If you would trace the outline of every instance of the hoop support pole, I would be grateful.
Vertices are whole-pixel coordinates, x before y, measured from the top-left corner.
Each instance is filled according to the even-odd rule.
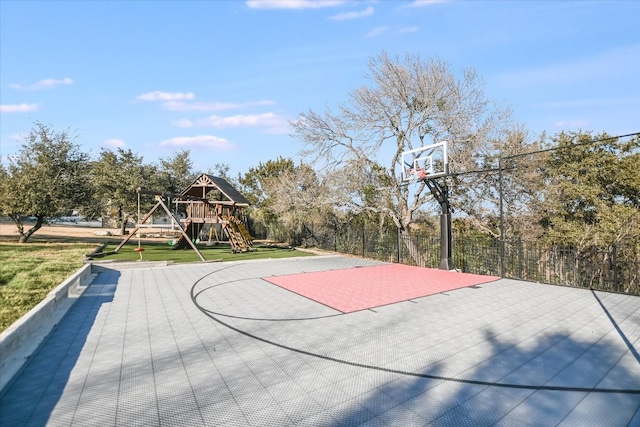
[[[439,269],[444,270],[454,270],[455,268],[452,258],[452,242],[451,219],[451,209],[448,198],[448,189],[446,185],[441,185],[438,181],[431,179],[424,179],[423,181],[429,189],[434,197],[439,203],[441,208],[440,223],[440,233],[441,237],[440,242],[440,258]]]

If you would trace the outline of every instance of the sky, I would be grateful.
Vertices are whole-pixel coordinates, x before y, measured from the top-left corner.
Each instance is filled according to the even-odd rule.
[[[142,156],[145,163],[154,163],[184,149],[190,150],[196,172],[211,170],[217,162],[229,166],[232,177],[280,156],[298,160],[302,142],[292,137],[289,121],[309,110],[321,113],[347,101],[350,92],[367,83],[368,60],[384,51],[391,55],[418,54],[424,59],[436,57],[446,61],[456,73],[470,66],[484,79],[486,96],[513,109],[514,118],[534,134],[582,130],[620,135],[640,131],[640,1],[437,1],[263,0],[237,1],[24,1],[0,0],[0,160],[20,152],[25,136],[37,121],[60,131],[69,130],[82,150],[96,159],[102,149],[127,148]]]

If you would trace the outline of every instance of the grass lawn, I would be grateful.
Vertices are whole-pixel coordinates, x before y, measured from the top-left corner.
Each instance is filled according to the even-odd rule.
[[[96,248],[96,244],[74,243],[30,243],[24,244],[0,243],[0,333],[36,305],[52,290],[83,265],[85,255],[91,252]]]
[[[307,256],[314,256],[311,253],[277,246],[265,245],[255,245],[255,250],[250,252],[232,253],[229,244],[221,244],[217,246],[212,246],[198,245],[198,248],[204,257],[206,261],[236,261],[260,259],[275,258],[283,258]],[[201,260],[195,251],[189,247],[185,249],[174,250],[168,244],[156,243],[144,243],[140,246],[144,249],[142,256],[142,261],[170,261],[179,263],[184,262],[200,262]],[[116,248],[118,244],[109,244],[103,249],[104,256],[93,258],[96,260],[115,260],[140,261],[140,253],[135,251],[137,243],[132,243],[124,245],[117,254],[107,254]]]
[[[83,243],[33,243],[21,244],[0,242],[0,333],[41,301],[52,290],[83,265],[86,255],[97,249],[97,244]],[[308,256],[314,255],[307,252],[281,247],[265,245],[257,245],[254,252],[232,253],[229,245],[209,246],[200,245],[199,249],[207,261],[231,261]],[[201,262],[196,252],[191,249],[174,250],[165,243],[143,243],[142,261]],[[102,257],[94,257],[94,261],[109,260],[123,260],[136,261],[140,259],[139,253],[134,251],[138,244],[132,243],[121,248],[118,254],[106,255]],[[119,242],[110,241],[104,249],[104,253],[115,250]]]

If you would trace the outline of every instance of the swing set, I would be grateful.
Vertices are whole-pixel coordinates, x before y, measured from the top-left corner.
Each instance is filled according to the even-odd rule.
[[[141,228],[152,226],[152,224],[145,224],[159,208],[163,208],[165,212],[170,218],[173,226],[177,226],[177,228],[190,245],[196,252],[202,261],[206,261],[204,257],[181,226],[179,221],[170,210],[165,203],[165,196],[171,196],[169,195],[163,195],[156,192],[145,190],[139,188],[136,189],[138,202],[138,221],[133,231],[128,235],[125,238],[114,251],[116,254],[135,234],[137,237],[137,247],[133,250],[139,253],[140,257],[139,261],[141,261],[144,249],[141,245],[141,237],[139,232]],[[153,194],[156,201],[156,203],[150,211],[141,219],[141,194]]]
[[[253,251],[253,239],[238,216],[240,209],[248,207],[250,202],[223,178],[203,174],[180,194],[171,194],[137,188],[138,214],[138,220],[135,228],[120,244],[114,251],[116,253],[136,234],[138,246],[133,250],[139,253],[141,261],[144,250],[141,243],[140,229],[155,226],[146,223],[158,209],[162,208],[171,220],[172,225],[179,230],[181,235],[178,241],[173,245],[173,249],[179,249],[190,247],[195,250],[202,261],[207,261],[197,247],[198,239],[194,238],[196,231],[198,235],[203,231],[203,225],[209,225],[209,242],[215,233],[216,241],[219,241],[218,226],[228,238],[233,253]],[[184,220],[178,220],[165,203],[165,199],[171,199],[173,203],[185,205],[186,216]],[[149,194],[154,195],[156,203],[150,211],[141,218],[141,194]]]

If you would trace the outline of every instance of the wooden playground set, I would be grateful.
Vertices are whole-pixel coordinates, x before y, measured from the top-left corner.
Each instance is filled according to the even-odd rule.
[[[189,247],[196,251],[201,260],[206,261],[196,244],[199,240],[199,236],[208,231],[210,241],[215,233],[216,241],[223,235],[227,236],[231,249],[234,253],[241,252],[254,251],[253,238],[247,230],[240,218],[241,210],[250,205],[246,198],[240,193],[227,181],[223,178],[206,174],[202,174],[189,185],[185,190],[178,194],[170,194],[138,189],[138,222],[135,228],[119,245],[113,252],[117,253],[133,236],[138,236],[138,246],[135,250],[140,253],[144,250],[140,245],[140,233],[142,229],[155,227],[149,221],[156,212],[161,209],[168,215],[172,223],[181,235],[174,245],[172,249],[181,249]],[[154,196],[156,203],[141,219],[140,204],[140,194],[150,194]],[[172,203],[185,207],[186,215],[185,219],[178,219],[167,205]]]

